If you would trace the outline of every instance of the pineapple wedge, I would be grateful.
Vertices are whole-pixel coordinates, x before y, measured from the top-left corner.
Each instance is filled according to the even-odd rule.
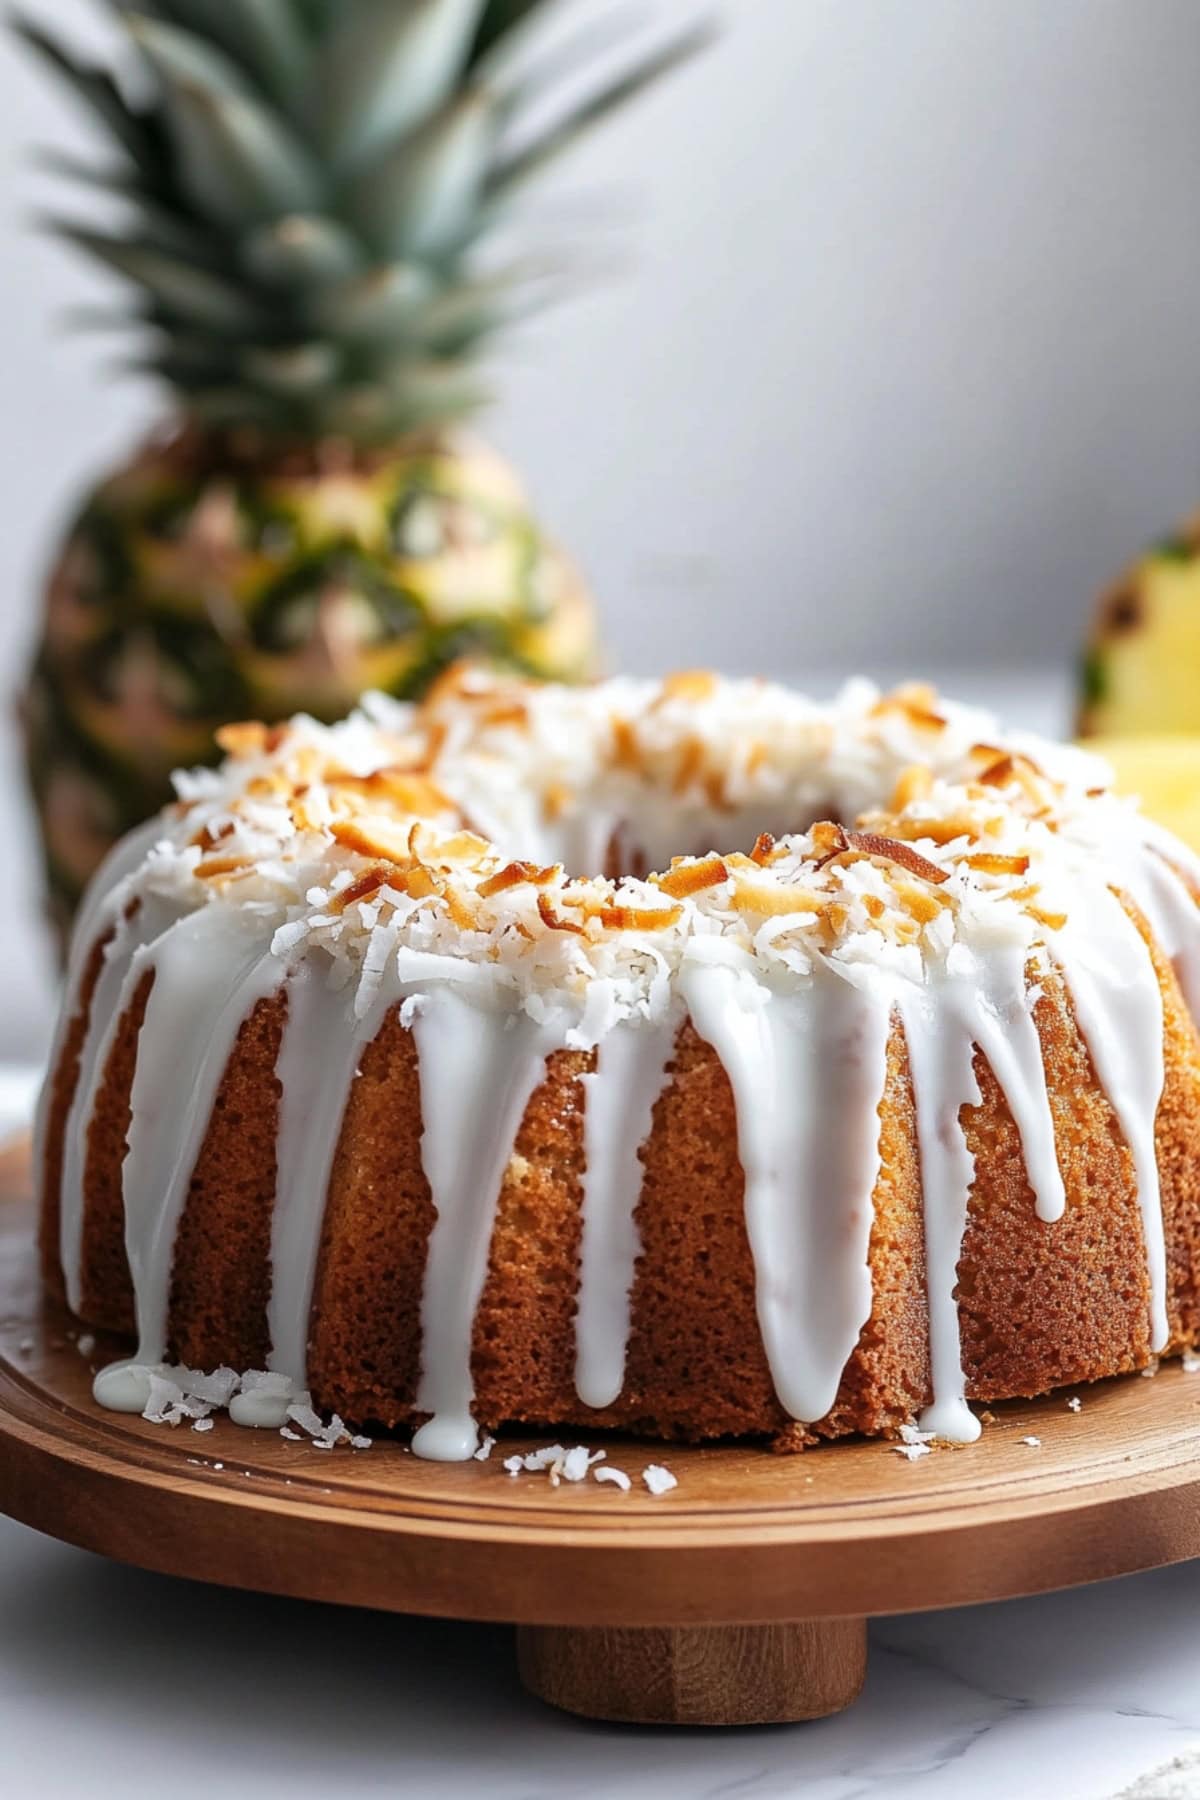
[[[1115,771],[1117,792],[1140,799],[1145,813],[1200,854],[1200,736],[1153,736],[1088,738],[1085,749],[1106,759]]]
[[[1078,728],[1086,737],[1200,732],[1200,518],[1190,521],[1179,534],[1151,550],[1101,602],[1083,670],[1083,692]]]

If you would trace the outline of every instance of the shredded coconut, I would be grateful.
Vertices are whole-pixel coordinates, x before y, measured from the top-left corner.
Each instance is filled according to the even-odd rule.
[[[1041,1448],[1041,1441],[1040,1437],[1032,1435],[1027,1435],[1018,1440],[1021,1445],[1034,1448]]]
[[[598,1482],[616,1485],[621,1492],[630,1492],[632,1484],[630,1477],[624,1471],[609,1465],[593,1468],[594,1479]]]
[[[160,896],[185,911],[213,904],[232,908],[282,966],[319,948],[331,959],[334,986],[354,984],[354,1012],[364,1017],[384,980],[397,984],[400,1004],[414,1001],[405,984],[467,979],[539,1018],[566,1011],[569,1047],[588,1050],[617,1019],[660,1015],[687,957],[732,957],[765,984],[804,982],[822,965],[854,983],[879,977],[920,983],[925,968],[976,942],[1005,940],[1032,957],[1063,921],[1062,889],[1107,880],[1112,848],[1144,828],[1134,809],[1110,794],[1111,773],[1095,757],[998,730],[990,717],[913,686],[885,695],[858,681],[825,707],[772,684],[686,673],[659,683],[619,679],[586,690],[537,685],[478,671],[454,671],[421,707],[368,695],[358,713],[330,728],[303,717],[280,729],[237,726],[221,735],[229,756],[221,770],[178,778],[181,809],[164,816],[162,837],[134,877],[133,890]],[[614,880],[602,868],[618,824],[627,862],[659,873]],[[754,839],[752,855],[713,849]],[[795,828],[803,818],[859,821]]]
[[[642,1471],[642,1479],[649,1492],[656,1497],[667,1493],[678,1485],[677,1478],[664,1466],[651,1464]]]

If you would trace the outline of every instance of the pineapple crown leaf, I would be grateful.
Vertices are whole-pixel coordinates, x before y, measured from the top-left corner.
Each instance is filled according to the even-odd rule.
[[[335,434],[366,443],[460,418],[488,398],[475,364],[497,334],[561,296],[560,268],[489,267],[486,240],[527,185],[585,134],[696,53],[712,35],[701,21],[645,48],[632,38],[627,14],[567,37],[537,61],[528,54],[541,24],[572,0],[107,0],[127,47],[110,68],[91,66],[30,20],[17,20],[18,35],[79,94],[119,152],[116,164],[80,168],[78,160],[54,158],[56,170],[109,196],[127,222],[100,227],[52,218],[47,227],[131,284],[140,298],[130,328],[145,339],[133,360],[173,386],[187,411],[220,428],[252,425],[283,440]]]
[[[484,9],[485,0],[412,0],[400,7],[389,0],[344,0],[326,44],[319,75],[325,97],[321,129],[327,153],[336,170],[359,168],[382,151],[391,149],[440,111],[453,94],[463,72],[466,50]]]

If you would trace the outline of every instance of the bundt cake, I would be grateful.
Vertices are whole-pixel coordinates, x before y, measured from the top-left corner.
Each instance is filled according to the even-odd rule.
[[[81,916],[36,1139],[45,1277],[89,1327],[137,1337],[135,1355],[96,1376],[100,1403],[139,1411],[162,1367],[250,1371],[232,1408],[242,1422],[279,1423],[299,1394],[361,1426],[416,1427],[416,1451],[443,1460],[472,1455],[480,1428],[514,1422],[627,1430],[673,1440],[759,1434],[784,1450],[847,1433],[890,1434],[919,1414],[925,1429],[960,1442],[979,1432],[968,1402],[1027,1395],[1147,1366],[1200,1331],[1200,863],[1107,790],[1104,766],[1082,752],[1011,734],[918,686],[883,696],[863,682],[822,706],[773,685],[694,674],[568,690],[455,669],[420,708],[371,697],[344,725],[239,726],[224,732],[225,766],[177,778],[178,804],[117,849]]]

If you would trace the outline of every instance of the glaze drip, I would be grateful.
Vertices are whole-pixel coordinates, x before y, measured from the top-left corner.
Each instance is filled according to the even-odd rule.
[[[631,1294],[640,1242],[635,1220],[643,1173],[639,1153],[650,1135],[655,1105],[666,1084],[680,1021],[676,1008],[662,1022],[623,1021],[614,1026],[598,1046],[596,1069],[582,1078],[585,1094],[585,1163],[583,1181],[582,1235],[576,1333],[575,1387],[581,1401],[599,1410],[615,1403],[622,1392],[631,1319]]]
[[[818,1420],[832,1408],[844,1369],[872,1312],[868,1248],[873,1215],[872,1197],[879,1170],[879,1106],[885,1086],[889,1006],[884,995],[859,989],[828,973],[794,994],[768,991],[735,965],[697,960],[684,966],[683,992],[695,1029],[715,1050],[730,1079],[737,1108],[739,1153],[744,1173],[746,1225],[755,1266],[758,1319],[775,1390],[787,1414],[805,1424]]]
[[[307,1388],[307,1347],[308,1327],[328,1189],[350,1091],[364,1051],[378,1031],[387,1008],[387,996],[379,996],[361,1020],[354,1017],[353,994],[330,987],[331,970],[325,958],[298,966],[287,983],[287,1019],[276,1073],[281,1087],[277,1158],[277,1194],[272,1233],[272,1285],[268,1317],[271,1346],[268,1369],[288,1377],[297,1393]]]
[[[1169,1340],[1166,1249],[1155,1136],[1157,1112],[1164,1084],[1163,1001],[1153,963],[1141,933],[1115,894],[1099,883],[1093,883],[1082,921],[1069,923],[1053,937],[1052,949],[1062,971],[1098,1079],[1115,1112],[1132,1159],[1147,1258],[1150,1295],[1150,1348],[1156,1354],[1165,1349]]]
[[[437,1216],[428,1248],[422,1304],[422,1372],[416,1399],[416,1411],[431,1415],[413,1437],[413,1450],[435,1461],[466,1460],[478,1446],[477,1428],[472,1413],[471,1349],[474,1320],[485,1278],[499,1193],[528,1102],[543,1079],[548,1055],[563,1044],[562,1032],[533,1023],[525,1014],[478,1004],[466,993],[449,984],[431,989],[414,1001],[412,1027],[419,1055],[423,1123],[422,1159]]]

